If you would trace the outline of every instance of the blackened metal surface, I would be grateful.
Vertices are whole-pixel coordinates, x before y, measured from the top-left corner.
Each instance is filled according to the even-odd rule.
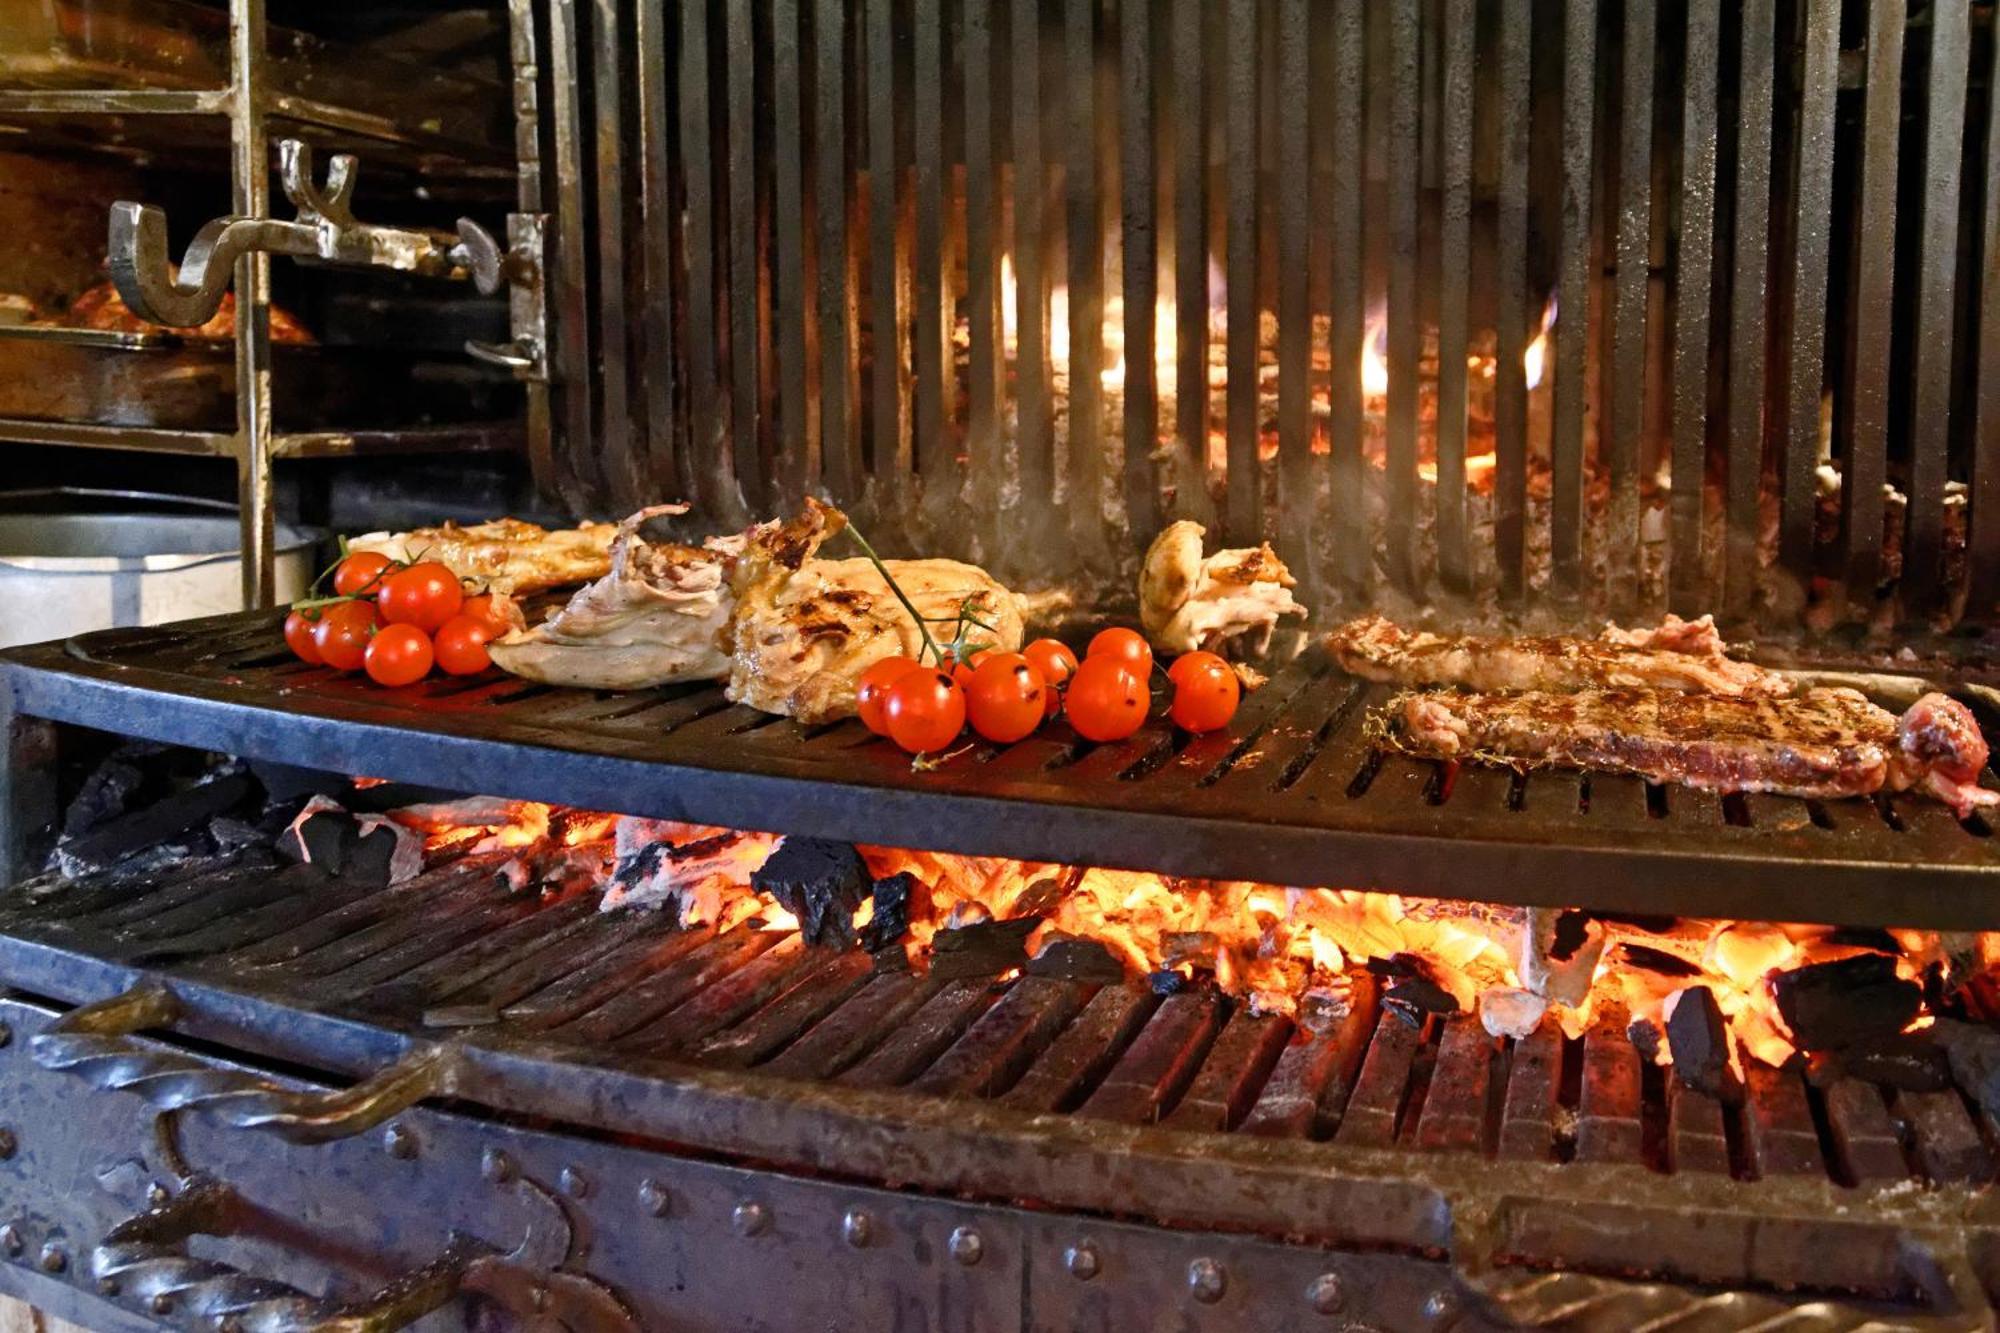
[[[1227,299],[1225,419],[1227,444],[1226,497],[1226,535],[1234,545],[1253,544],[1263,536],[1263,489],[1259,447],[1258,356],[1260,335],[1259,268],[1259,185],[1260,165],[1258,111],[1259,4],[1252,0],[1229,0],[1224,13],[1222,108],[1226,202],[1225,267]]]
[[[1883,536],[1883,499],[1890,420],[1890,362],[1904,36],[1907,23],[1907,0],[1874,0],[1868,8],[1867,77],[1860,169],[1858,234],[1868,241],[1855,247],[1856,315],[1852,357],[1846,382],[1852,420],[1845,454],[1843,524],[1847,592],[1857,599],[1871,599],[1881,575]]]
[[[1735,612],[1747,607],[1757,591],[1759,516],[1769,392],[1766,379],[1771,222],[1771,125],[1775,56],[1775,9],[1771,0],[1749,0],[1739,9],[1740,65],[1736,123],[1736,175],[1732,233],[1734,271],[1730,282],[1729,361],[1724,559],[1724,606]]]
[[[1329,353],[1331,366],[1359,366],[1365,337],[1365,276],[1363,264],[1363,144],[1366,54],[1365,12],[1361,0],[1337,0],[1333,8],[1332,60],[1327,89],[1333,103],[1328,132],[1332,163],[1328,176],[1327,229],[1330,241]],[[1364,493],[1365,464],[1362,455],[1362,395],[1359,377],[1341,374],[1330,377],[1328,437],[1330,450],[1332,567],[1335,581],[1348,590],[1364,589],[1371,580],[1372,546]]]
[[[1500,159],[1495,250],[1496,328],[1498,349],[1495,390],[1496,464],[1494,486],[1494,540],[1501,599],[1518,600],[1526,586],[1527,417],[1525,374],[1513,351],[1528,344],[1527,252],[1532,6],[1526,2],[1505,4],[1499,18],[1496,130]]]
[[[1387,103],[1386,146],[1389,160],[1406,166],[1389,173],[1384,224],[1388,232],[1386,288],[1387,384],[1385,470],[1385,495],[1389,516],[1380,534],[1380,552],[1391,584],[1407,592],[1416,590],[1417,574],[1413,545],[1417,487],[1418,363],[1422,345],[1417,288],[1419,173],[1408,166],[1418,161],[1420,150],[1420,18],[1417,0],[1393,0],[1387,7],[1387,67],[1383,72]]]
[[[1833,0],[1811,0],[1803,24],[1805,55],[1801,72],[1798,167],[1795,185],[1794,259],[1784,373],[1788,384],[1783,445],[1779,562],[1793,589],[1802,592],[1812,571],[1820,431],[1820,405],[1825,373],[1825,328],[1833,207],[1836,98],[1839,60],[1839,5]]]
[[[1719,6],[1716,0],[1692,0],[1688,8],[1684,93],[1678,278],[1675,294],[1675,333],[1672,376],[1671,526],[1670,605],[1692,615],[1703,595],[1705,461],[1709,418],[1707,397],[1717,149],[1717,67],[1719,59]]]
[[[1176,409],[1174,491],[1174,515],[1205,523],[1213,517],[1208,486],[1209,379],[1207,374],[1209,328],[1208,201],[1209,196],[1207,143],[1208,105],[1205,77],[1208,48],[1204,20],[1209,7],[1204,0],[1175,0],[1171,19],[1173,126],[1172,178],[1176,293],[1175,358]],[[1178,294],[1204,293],[1200,301]]]
[[[1122,426],[1124,446],[1124,500],[1128,521],[1136,531],[1152,531],[1159,523],[1162,509],[1159,461],[1154,457],[1160,437],[1158,382],[1155,352],[1159,337],[1174,337],[1174,330],[1160,330],[1157,305],[1160,254],[1158,193],[1159,123],[1156,114],[1154,28],[1151,6],[1120,17],[1119,172],[1120,176],[1126,381]]]
[[[1592,256],[1592,179],[1597,29],[1596,0],[1569,0],[1563,11],[1562,171],[1558,293],[1568,317],[1559,316],[1554,330],[1551,525],[1551,583],[1558,596],[1572,597],[1581,592],[1583,576],[1584,427]]]
[[[508,679],[430,682],[396,692],[301,664],[285,652],[274,617],[253,613],[154,629],[115,631],[9,653],[0,663],[22,713],[262,758],[629,813],[946,850],[1146,868],[1181,874],[1641,911],[1759,918],[1990,929],[2000,854],[1983,823],[1961,824],[1915,796],[1819,805],[1769,797],[1741,824],[1721,820],[1714,797],[1679,788],[1649,802],[1635,784],[1598,780],[1584,803],[1574,774],[1522,778],[1518,800],[1480,800],[1491,774],[1468,770],[1449,783],[1431,763],[1382,757],[1364,731],[1370,709],[1388,694],[1310,661],[1291,666],[1247,700],[1228,730],[1193,738],[1156,719],[1127,741],[1094,747],[1055,723],[1011,748],[971,747],[924,771],[855,722],[812,730],[731,707],[715,685],[595,698]]]
[[[1653,93],[1658,18],[1653,0],[1632,0],[1624,9],[1620,70],[1618,189],[1610,352],[1603,370],[1608,423],[1607,456],[1610,492],[1606,539],[1613,605],[1623,607],[1635,600],[1639,578],[1640,475],[1646,398],[1648,307],[1652,226]]]
[[[1471,259],[1470,230],[1473,188],[1476,10],[1471,0],[1451,0],[1444,10],[1440,238],[1438,318],[1437,505],[1438,577],[1445,587],[1462,594],[1472,587],[1466,523],[1467,370],[1468,310]]]

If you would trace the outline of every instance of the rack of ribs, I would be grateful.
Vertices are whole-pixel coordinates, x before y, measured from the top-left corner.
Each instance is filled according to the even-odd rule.
[[[1386,745],[1422,757],[1474,760],[1522,768],[1551,767],[1631,774],[1654,781],[1719,791],[1771,792],[1806,797],[1836,798],[1910,789],[1942,800],[1962,819],[1975,809],[2000,803],[2000,793],[1978,786],[1989,748],[1966,706],[1939,693],[1925,694],[1899,718],[1850,688],[1814,688],[1789,697],[1693,693],[1669,688],[1620,688],[1560,692],[1545,690],[1506,693],[1418,690],[1399,693],[1371,720]]]

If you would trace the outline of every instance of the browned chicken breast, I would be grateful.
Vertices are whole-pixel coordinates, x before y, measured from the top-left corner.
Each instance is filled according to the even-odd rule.
[[[1202,650],[1252,655],[1267,651],[1279,618],[1306,615],[1306,609],[1294,600],[1290,591],[1296,580],[1269,545],[1225,550],[1203,557],[1204,526],[1184,519],[1166,527],[1149,547],[1140,577],[1141,620],[1157,647],[1175,653]]]
[[[610,523],[585,523],[576,528],[551,531],[520,519],[502,518],[466,527],[450,523],[403,533],[376,532],[352,540],[350,550],[379,552],[395,561],[435,560],[492,591],[514,595],[532,593],[601,578],[611,569],[611,547],[621,528]]]

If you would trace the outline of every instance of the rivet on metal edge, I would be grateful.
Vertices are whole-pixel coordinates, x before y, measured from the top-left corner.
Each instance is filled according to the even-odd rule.
[[[1427,1299],[1423,1307],[1423,1316],[1431,1322],[1433,1327],[1441,1329],[1448,1328],[1455,1324],[1461,1311],[1457,1295],[1451,1289],[1445,1288],[1433,1292]]]
[[[0,1128],[0,1160],[7,1160],[14,1157],[18,1148],[18,1139],[11,1129]]]
[[[115,1297],[120,1289],[120,1283],[116,1277],[106,1277],[99,1280],[98,1289],[101,1294],[110,1297]]]
[[[515,1178],[516,1170],[514,1162],[506,1152],[496,1148],[489,1148],[483,1152],[481,1160],[481,1173],[484,1179],[495,1184],[507,1184]]]
[[[155,1181],[148,1185],[145,1194],[145,1200],[149,1208],[156,1209],[164,1207],[171,1199],[170,1192],[165,1184]]]
[[[383,1144],[390,1156],[402,1160],[408,1160],[417,1156],[418,1146],[414,1134],[402,1125],[391,1125],[384,1131]]]
[[[150,1301],[150,1310],[157,1315],[164,1315],[171,1312],[174,1304],[172,1294],[163,1292],[154,1295]]]
[[[39,1266],[45,1271],[51,1273],[61,1273],[68,1267],[68,1256],[59,1246],[52,1242],[43,1247],[39,1256]]]
[[[761,1234],[770,1226],[770,1217],[767,1209],[760,1203],[746,1200],[738,1203],[732,1213],[732,1226],[738,1236],[749,1237]]]
[[[962,1225],[952,1232],[948,1241],[948,1252],[960,1265],[971,1266],[978,1264],[984,1256],[984,1241],[976,1230]]]
[[[1309,1284],[1306,1291],[1306,1297],[1313,1311],[1325,1315],[1331,1315],[1340,1312],[1345,1303],[1345,1294],[1341,1280],[1337,1274],[1329,1272],[1320,1275]]]
[[[590,1192],[590,1181],[574,1166],[564,1166],[559,1174],[559,1182],[565,1194],[575,1199],[584,1199]]]
[[[663,1217],[668,1213],[670,1206],[670,1196],[664,1186],[655,1179],[647,1178],[641,1181],[638,1188],[638,1200],[643,1210],[654,1218]]]
[[[1198,1301],[1205,1304],[1212,1304],[1220,1301],[1227,1289],[1227,1275],[1222,1265],[1213,1259],[1202,1257],[1194,1260],[1189,1264],[1187,1277],[1190,1294]]]
[[[1101,1272],[1101,1260],[1096,1248],[1086,1241],[1072,1246],[1065,1251],[1064,1260],[1067,1271],[1078,1280],[1089,1281]]]
[[[855,1248],[862,1248],[868,1245],[873,1237],[873,1220],[869,1213],[859,1207],[847,1211],[842,1220],[842,1235],[847,1244]]]
[[[0,1225],[0,1247],[9,1257],[18,1257],[23,1253],[24,1243],[18,1227],[12,1224]]]

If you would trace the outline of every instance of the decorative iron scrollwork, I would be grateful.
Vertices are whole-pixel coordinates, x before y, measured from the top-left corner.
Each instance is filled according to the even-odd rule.
[[[447,1091],[454,1063],[449,1047],[416,1047],[394,1064],[347,1089],[301,1092],[253,1072],[223,1067],[181,1051],[140,1042],[133,1034],[172,1023],[181,1013],[180,1003],[164,985],[147,981],[121,995],[73,1010],[31,1041],[32,1057],[44,1068],[75,1073],[100,1088],[134,1093],[159,1110],[200,1110],[236,1127],[267,1130],[295,1143],[321,1143],[352,1136],[379,1125],[427,1097]]]
[[[315,180],[313,152],[305,142],[287,139],[279,142],[281,188],[298,213],[294,221],[229,216],[208,222],[197,233],[176,270],[167,250],[167,220],[159,208],[121,200],[110,209],[109,260],[112,279],[127,306],[142,319],[169,326],[190,327],[204,323],[218,311],[238,257],[260,251],[326,263],[385,268],[428,276],[471,280],[482,294],[493,295],[509,285],[536,285],[536,258],[524,248],[502,248],[489,231],[469,219],[460,219],[456,234],[362,223],[351,210],[359,160],[344,153],[331,157],[324,186]]]
[[[253,1276],[225,1263],[190,1256],[187,1242],[196,1235],[229,1236],[243,1231],[249,1210],[234,1190],[218,1182],[202,1178],[165,1203],[116,1226],[90,1254],[90,1270],[102,1290],[128,1305],[182,1327],[225,1328],[248,1333],[385,1333],[402,1328],[453,1299],[472,1265],[492,1253],[490,1247],[470,1238],[455,1237],[438,1258],[356,1303],[314,1297],[279,1281]]]

